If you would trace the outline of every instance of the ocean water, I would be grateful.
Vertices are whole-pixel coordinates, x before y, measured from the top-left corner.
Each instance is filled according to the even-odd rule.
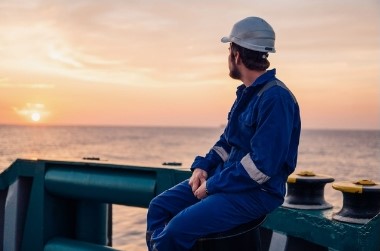
[[[53,127],[33,126],[0,126],[0,172],[10,166],[12,162],[19,158],[63,159],[80,160],[84,157],[96,157],[111,163],[121,163],[155,167],[161,167],[163,162],[182,162],[181,168],[188,169],[196,155],[206,154],[222,132],[223,128],[187,128],[165,127],[115,127],[57,126]],[[380,182],[380,130],[365,131],[355,130],[303,130],[301,136],[297,171],[308,170],[334,177],[336,181],[354,181],[360,179],[371,179]],[[114,205],[113,225],[114,231],[113,241],[114,247],[124,250],[145,250],[145,219],[146,209],[137,208]],[[339,210],[342,203],[342,195],[328,184],[325,189],[326,200],[334,205],[334,209]]]

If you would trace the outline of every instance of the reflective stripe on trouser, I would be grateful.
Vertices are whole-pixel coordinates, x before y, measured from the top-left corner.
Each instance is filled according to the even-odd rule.
[[[147,218],[147,232],[151,234],[151,239],[147,241],[149,250],[153,251],[152,246],[159,251],[183,251],[190,250],[198,239],[211,233],[222,232],[266,214],[279,205],[270,206],[271,203],[265,203],[265,199],[266,195],[259,189],[244,193],[227,194],[221,193],[211,195],[202,200],[195,199],[187,180],[164,192],[157,197],[153,199],[149,206]]]

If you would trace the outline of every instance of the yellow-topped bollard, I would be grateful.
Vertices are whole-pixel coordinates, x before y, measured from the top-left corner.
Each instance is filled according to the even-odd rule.
[[[332,187],[337,190],[341,191],[343,194],[343,205],[340,211],[333,215],[333,219],[339,221],[351,223],[361,224],[365,224],[378,214],[379,214],[380,210],[380,182],[377,182],[367,179],[351,182],[339,182],[333,183]]]
[[[289,175],[287,182],[287,194],[284,202],[282,206],[284,207],[300,209],[325,209],[332,208],[332,205],[326,202],[324,198],[324,188],[326,184],[334,181],[334,178],[324,175],[316,174],[311,171],[302,171],[295,174]]]

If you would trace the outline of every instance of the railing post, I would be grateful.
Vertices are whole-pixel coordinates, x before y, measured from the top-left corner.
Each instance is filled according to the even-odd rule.
[[[31,184],[31,179],[29,178],[19,177],[15,182],[11,184],[8,190],[4,207],[4,239],[1,247],[5,250],[20,250],[20,244],[22,240],[22,236],[24,228],[24,223],[26,216],[27,208],[29,199],[29,195]]]
[[[79,240],[101,245],[108,245],[108,204],[96,202],[88,201],[77,201],[76,224],[76,239]]]

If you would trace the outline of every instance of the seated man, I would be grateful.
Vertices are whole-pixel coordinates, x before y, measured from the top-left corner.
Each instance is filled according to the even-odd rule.
[[[230,77],[243,82],[237,89],[237,97],[228,115],[228,123],[221,137],[204,157],[197,156],[191,168],[193,172],[191,178],[162,193],[151,201],[147,217],[147,243],[149,250],[168,251],[183,251],[190,250],[198,239],[212,233],[222,232],[266,215],[281,205],[285,197],[287,176],[295,170],[301,126],[298,102],[293,95],[281,81],[277,79],[275,69],[269,70],[268,52],[275,52],[274,44],[275,34],[271,26],[261,18],[248,17],[235,24],[229,36],[221,38],[223,43],[230,43],[228,61]]]

